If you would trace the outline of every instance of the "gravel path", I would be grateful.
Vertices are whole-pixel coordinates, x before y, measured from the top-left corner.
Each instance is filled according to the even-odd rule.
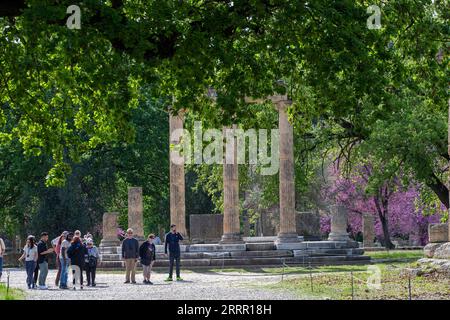
[[[247,299],[251,300],[266,299],[296,299],[292,293],[261,288],[257,285],[273,283],[280,281],[280,276],[268,275],[263,275],[255,273],[247,273],[243,274],[228,272],[223,273],[201,272],[187,272],[182,274],[184,281],[165,282],[166,273],[156,272],[152,273],[152,281],[154,285],[142,285],[142,275],[138,272],[137,279],[138,283],[134,285],[130,284],[123,284],[125,274],[100,272],[97,275],[97,287],[86,287],[82,290],[61,290],[55,287],[54,282],[56,274],[55,270],[50,270],[47,281],[50,290],[27,290],[25,282],[26,276],[24,270],[10,269],[10,286],[25,290],[27,299],[34,300],[111,300],[180,300],[191,299],[195,300],[208,299]],[[6,281],[6,270],[4,270],[2,281]],[[69,283],[72,277],[69,276]]]

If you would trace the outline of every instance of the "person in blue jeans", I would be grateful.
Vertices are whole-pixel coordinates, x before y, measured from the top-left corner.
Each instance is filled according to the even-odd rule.
[[[36,245],[34,236],[29,235],[27,239],[27,243],[23,249],[23,253],[19,260],[20,261],[25,260],[26,273],[27,275],[26,282],[29,289],[34,289],[35,287],[33,275],[37,263],[38,257],[38,250]]]
[[[182,278],[180,276],[180,255],[181,257],[179,241],[182,241],[183,239],[182,235],[176,230],[176,225],[172,223],[170,232],[166,234],[165,241],[165,254],[169,253],[169,277],[164,281],[172,281],[173,277],[173,272],[174,262],[176,265],[176,271],[177,281],[182,281]]]
[[[73,233],[68,233],[65,238],[62,242],[61,245],[59,258],[60,260],[61,270],[60,285],[60,289],[68,289],[67,282],[68,284],[68,269],[70,264],[70,260],[67,253],[68,248],[70,247],[73,236]]]

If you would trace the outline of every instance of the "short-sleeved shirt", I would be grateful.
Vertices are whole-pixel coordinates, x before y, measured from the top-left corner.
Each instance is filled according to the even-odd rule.
[[[63,242],[62,240],[60,251],[60,257],[65,257],[63,258],[68,259],[67,250],[70,246],[70,242],[68,240],[64,240]],[[63,249],[65,249],[64,254],[64,256],[62,256],[63,252]]]
[[[27,245],[23,248],[25,255],[25,261],[33,261],[37,260],[38,254],[38,249],[36,245],[35,245],[31,248]]]
[[[39,257],[38,255],[38,263],[40,264],[46,262],[48,262],[47,254],[42,255],[41,253],[48,250],[47,244],[43,241],[42,240],[40,241],[39,242],[37,246],[38,250]]]

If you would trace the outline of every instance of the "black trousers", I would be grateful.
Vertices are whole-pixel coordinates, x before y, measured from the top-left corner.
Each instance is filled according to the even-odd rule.
[[[180,253],[174,254],[169,253],[169,277],[172,278],[173,274],[173,270],[174,262],[176,265],[176,276],[179,277],[180,277]]]
[[[95,284],[96,271],[96,267],[91,267],[88,265],[85,266],[86,274],[87,284]]]
[[[38,280],[39,270],[39,263],[36,263],[36,265],[33,276],[33,279],[35,286]]]

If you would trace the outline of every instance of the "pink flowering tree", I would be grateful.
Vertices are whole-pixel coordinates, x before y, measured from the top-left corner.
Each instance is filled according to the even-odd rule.
[[[427,242],[427,227],[429,223],[439,221],[442,208],[438,208],[434,215],[424,215],[424,208],[419,205],[420,194],[418,186],[411,186],[407,189],[403,188],[398,180],[386,181],[379,187],[371,193],[366,192],[372,171],[370,165],[362,165],[349,177],[343,177],[334,165],[330,170],[333,180],[331,184],[322,190],[325,198],[331,202],[343,205],[349,210],[349,231],[354,238],[362,229],[362,213],[369,213],[374,215],[376,236],[382,242],[386,248],[394,248],[391,237],[410,239],[423,245]],[[321,226],[322,232],[329,232],[330,218],[325,216],[321,220]]]

